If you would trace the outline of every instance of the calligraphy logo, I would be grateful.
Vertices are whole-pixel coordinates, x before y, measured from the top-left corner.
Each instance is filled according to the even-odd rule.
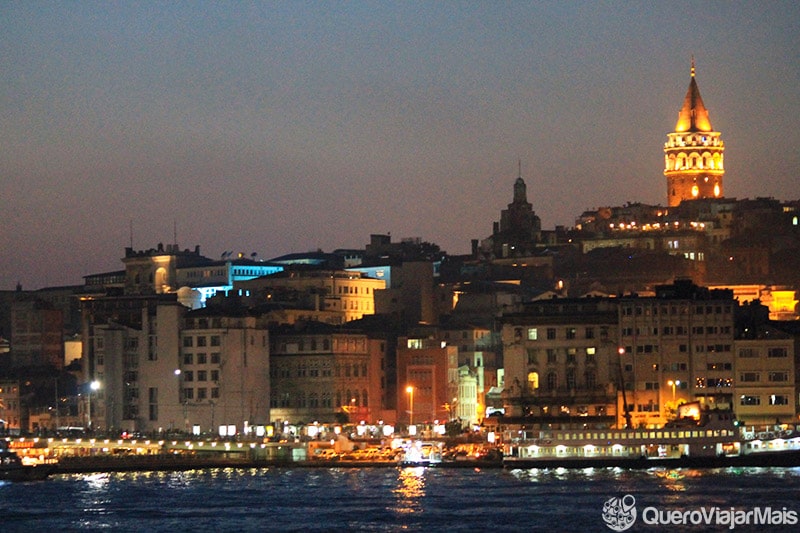
[[[606,525],[611,529],[618,532],[624,531],[628,529],[635,523],[637,515],[635,505],[635,499],[633,495],[628,494],[620,498],[616,497],[612,497],[605,502],[603,508],[602,517]]]

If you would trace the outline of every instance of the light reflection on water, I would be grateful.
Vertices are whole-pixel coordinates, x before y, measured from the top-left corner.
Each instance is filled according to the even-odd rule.
[[[396,505],[392,511],[402,514],[406,514],[418,512],[421,506],[421,500],[425,494],[425,482],[424,477],[425,471],[425,467],[408,467],[400,470],[398,478],[399,485],[393,491],[396,497]]]
[[[627,470],[610,468],[502,470],[498,469],[393,468],[285,468],[192,470],[184,472],[140,472],[82,475],[59,475],[40,483],[0,484],[0,518],[2,533],[13,531],[74,530],[181,531],[346,531],[478,531],[482,530],[527,531],[605,530],[600,514],[605,500],[620,494],[634,494],[638,506],[652,505],[672,509],[689,509],[704,505],[751,507],[758,505],[786,506],[800,511],[796,496],[800,490],[800,469],[675,469]]]

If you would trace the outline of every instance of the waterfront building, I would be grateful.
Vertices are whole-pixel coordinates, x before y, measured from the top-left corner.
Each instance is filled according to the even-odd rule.
[[[552,424],[606,426],[617,424],[617,395],[620,379],[618,360],[618,318],[616,301],[605,298],[555,298],[524,303],[501,317],[504,367],[504,385],[502,395],[505,413],[503,420],[533,426],[544,427]]]
[[[170,403],[176,410],[179,403],[179,385],[174,373],[179,368],[179,345],[180,320],[187,309],[178,303],[175,294],[147,295],[85,298],[82,303],[84,312],[82,362],[84,376],[80,406],[83,426],[96,430],[123,431],[150,431],[174,427],[180,419],[176,417],[168,418],[170,413],[163,403]]]
[[[733,349],[735,310],[737,304],[730,290],[712,290],[694,285],[690,280],[676,280],[673,284],[657,286],[654,297],[627,296],[618,299],[618,326],[623,380],[627,391],[627,411],[630,415],[634,426],[659,427],[675,416],[677,404],[698,401],[707,407],[732,408],[734,376],[734,353]],[[621,402],[621,411],[626,408]]]
[[[497,357],[494,348],[494,336],[490,329],[474,326],[444,326],[437,335],[445,344],[456,346],[458,353],[458,373],[457,386],[458,394],[448,402],[449,418],[459,420],[464,424],[479,424],[486,415],[486,392],[496,384]]]
[[[398,338],[397,356],[398,423],[416,425],[447,421],[451,418],[450,406],[452,399],[459,397],[459,380],[458,347],[439,340],[434,335],[422,333]]]
[[[665,164],[664,174],[667,182],[667,197],[669,206],[678,206],[682,201],[704,198],[718,198],[723,196],[724,158],[723,160],[724,144],[720,137],[720,132],[713,131],[707,110],[701,97],[695,77],[694,59],[692,62],[690,83],[682,105],[674,131],[668,134],[668,141],[664,144]]]
[[[271,361],[270,372],[271,382],[270,401],[272,421],[295,424],[301,422],[339,423],[374,422],[384,417],[381,404],[384,364],[386,344],[356,329],[313,322],[279,326],[272,330],[270,356]]]
[[[735,386],[733,392],[733,407],[738,419],[745,425],[761,426],[778,424],[793,423],[797,420],[797,398],[795,376],[794,338],[772,327],[763,327],[754,335],[750,335],[746,338],[738,338],[734,341],[735,357]]]
[[[211,432],[222,435],[247,434],[254,428],[266,426],[270,421],[270,337],[267,320],[257,312],[240,306],[211,306],[187,312],[181,322],[180,361],[176,373],[169,377],[179,385],[179,394],[170,396],[178,400],[179,406],[165,401],[166,407],[171,407],[169,419],[182,420],[182,430],[197,433]],[[182,416],[176,417],[178,406]]]
[[[657,286],[652,296],[629,295],[612,298],[551,299],[529,302],[502,316],[505,382],[503,394],[507,417],[530,423],[560,423],[615,424],[619,427],[660,427],[675,417],[678,404],[696,401],[710,408],[731,408],[734,402],[734,324],[736,304],[731,291],[700,288],[688,280],[676,280],[674,284]]]
[[[192,311],[178,302],[176,293],[168,294],[88,298],[84,300],[83,364],[84,380],[81,413],[84,426],[98,431],[159,432],[175,431],[217,433],[223,426],[225,431],[245,431],[247,427],[269,422],[269,411],[267,401],[269,388],[268,328],[257,316],[238,308],[206,308]]]
[[[2,379],[0,382],[0,436],[19,434],[22,428],[26,428],[27,424],[23,419],[23,413],[20,396],[20,385],[19,380],[13,379]]]

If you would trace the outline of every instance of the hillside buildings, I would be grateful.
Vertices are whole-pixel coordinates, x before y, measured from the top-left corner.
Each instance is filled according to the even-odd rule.
[[[740,200],[724,197],[724,145],[702,100],[692,64],[690,82],[674,128],[663,147],[666,206],[631,203],[585,210],[570,228],[543,229],[521,172],[509,184],[510,199],[486,238],[473,240],[471,255],[457,258],[418,238],[393,242],[389,234],[372,234],[364,248],[289,254],[269,261],[225,251],[215,260],[171,243],[144,250],[124,249],[123,270],[86,275],[83,286],[0,292],[0,374],[5,424],[30,429],[35,418],[54,430],[58,422],[43,417],[55,397],[72,402],[63,419],[96,430],[238,434],[305,423],[338,424],[383,423],[403,426],[455,420],[464,426],[495,425],[660,426],[673,418],[681,402],[698,401],[709,407],[733,408],[742,420],[755,426],[798,419],[798,288],[800,284],[800,202],[762,198]],[[50,368],[45,380],[28,379],[27,367]],[[71,370],[79,375],[80,387],[70,392],[64,385]],[[66,366],[64,346],[68,341],[78,368]]]
[[[502,317],[506,385],[503,398],[511,422],[548,425],[588,424],[598,428],[610,423],[616,427],[661,427],[676,416],[678,404],[696,401],[708,408],[733,409],[746,424],[787,423],[796,417],[796,395],[786,392],[794,386],[795,364],[791,336],[777,332],[767,335],[737,334],[736,325],[739,304],[730,290],[708,290],[683,279],[671,284],[656,287],[655,296],[629,295],[613,298],[552,299],[527,303]]]
[[[236,287],[246,292],[249,301],[257,304],[275,300],[279,301],[288,298],[295,301],[304,300],[313,305],[313,311],[326,311],[337,314],[339,318],[335,323],[342,324],[375,313],[375,294],[386,287],[385,281],[371,278],[354,271],[319,269],[291,269],[284,272],[237,283]]]

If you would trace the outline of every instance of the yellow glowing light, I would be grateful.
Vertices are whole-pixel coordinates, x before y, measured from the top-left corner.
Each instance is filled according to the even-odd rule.
[[[714,193],[715,197],[719,197],[721,192],[720,189],[719,184],[715,184],[714,189]]]
[[[699,189],[697,185],[694,185],[692,188],[692,196],[695,197],[699,196]]]

